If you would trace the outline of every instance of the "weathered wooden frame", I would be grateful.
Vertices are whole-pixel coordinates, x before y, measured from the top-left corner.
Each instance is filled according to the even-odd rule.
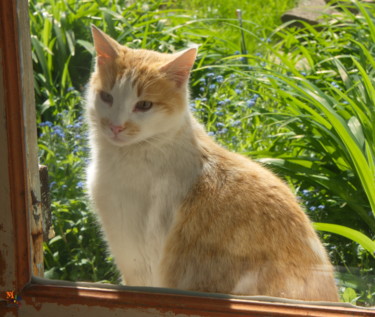
[[[35,278],[41,268],[40,259],[34,257],[36,253],[35,246],[40,239],[38,207],[39,194],[38,183],[35,113],[33,90],[33,80],[29,26],[27,8],[27,0],[0,0],[0,7],[0,233],[0,316],[7,316],[106,316],[240,316],[375,316],[375,311],[353,307],[330,306],[326,303],[319,306],[309,303],[286,301],[256,297],[246,298],[194,293],[148,288],[109,286],[96,284],[60,282]],[[7,291],[22,297],[12,303],[4,296]]]

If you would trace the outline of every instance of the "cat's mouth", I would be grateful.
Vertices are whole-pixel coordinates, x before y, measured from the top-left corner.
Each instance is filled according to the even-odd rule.
[[[121,147],[122,146],[126,146],[132,144],[137,143],[137,138],[133,137],[135,136],[127,135],[125,132],[117,134],[113,134],[112,131],[110,131],[106,130],[105,132],[104,130],[104,134],[109,143],[113,144],[113,145]]]

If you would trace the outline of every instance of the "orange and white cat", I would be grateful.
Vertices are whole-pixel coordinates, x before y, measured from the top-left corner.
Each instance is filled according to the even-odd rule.
[[[326,253],[309,220],[286,185],[276,176],[258,164],[240,155],[230,152],[216,144],[191,115],[188,105],[188,78],[196,56],[196,49],[192,48],[176,54],[164,54],[152,51],[131,49],[121,45],[94,26],[92,30],[97,55],[96,66],[89,85],[87,107],[92,158],[87,174],[89,194],[100,219],[104,234],[124,281],[128,285],[166,287],[198,291],[248,295],[265,295],[306,300],[338,301],[338,297],[333,275],[333,270]]]

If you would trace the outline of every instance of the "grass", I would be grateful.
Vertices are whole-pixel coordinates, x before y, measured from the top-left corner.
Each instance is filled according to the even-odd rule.
[[[90,72],[93,55],[89,26],[93,22],[119,41],[133,47],[139,47],[169,52],[182,49],[192,43],[200,45],[199,54],[191,79],[191,109],[215,139],[229,149],[249,156],[267,165],[285,179],[295,191],[318,230],[334,264],[339,268],[337,276],[343,301],[367,306],[375,304],[374,266],[375,225],[374,190],[375,160],[374,59],[375,27],[372,7],[352,1],[344,1],[341,5],[342,14],[334,21],[327,19],[318,31],[308,25],[303,29],[293,29],[279,24],[281,11],[292,5],[292,1],[251,2],[210,0],[205,2],[192,1],[177,4],[173,1],[140,1],[125,5],[121,0],[81,1],[44,1],[30,0],[30,10],[38,117],[40,160],[50,169],[53,217],[56,236],[45,244],[46,277],[59,279],[100,281],[117,283],[119,276],[102,240],[84,193],[84,169],[87,161],[86,128],[82,118],[84,87]],[[243,10],[242,28],[234,14],[237,7]],[[353,6],[360,15],[353,13]]]
[[[213,0],[204,1],[190,0],[179,4],[185,9],[190,10],[190,14],[194,19],[201,20],[205,22],[202,26],[203,32],[222,41],[225,39],[227,48],[233,49],[225,54],[233,54],[234,51],[240,51],[241,35],[238,31],[240,27],[236,11],[241,9],[242,23],[246,45],[246,53],[254,53],[263,49],[262,41],[266,40],[269,33],[272,32],[273,28],[281,24],[281,15],[286,11],[295,6],[296,0],[273,0],[265,2],[263,1],[251,1],[235,0],[231,1]]]

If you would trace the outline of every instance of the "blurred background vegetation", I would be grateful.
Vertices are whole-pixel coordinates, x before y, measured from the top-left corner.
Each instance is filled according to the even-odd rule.
[[[119,283],[119,275],[108,252],[85,195],[85,168],[88,162],[87,131],[83,117],[85,88],[93,65],[94,54],[89,25],[95,24],[120,42],[134,48],[145,48],[165,52],[173,52],[194,44],[199,44],[199,54],[191,79],[191,109],[215,139],[229,149],[246,155],[265,164],[286,180],[300,199],[321,237],[337,270],[337,281],[343,301],[366,306],[375,305],[375,128],[375,38],[374,7],[353,1],[340,1],[337,15],[324,17],[318,27],[305,26],[301,28],[288,27],[280,21],[281,14],[295,5],[295,1],[275,0],[263,1],[227,0],[191,1],[144,0],[140,1],[110,0],[29,0],[40,156],[40,162],[49,167],[55,237],[45,243],[45,277],[55,279]],[[236,14],[236,9],[242,9],[242,22]]]

